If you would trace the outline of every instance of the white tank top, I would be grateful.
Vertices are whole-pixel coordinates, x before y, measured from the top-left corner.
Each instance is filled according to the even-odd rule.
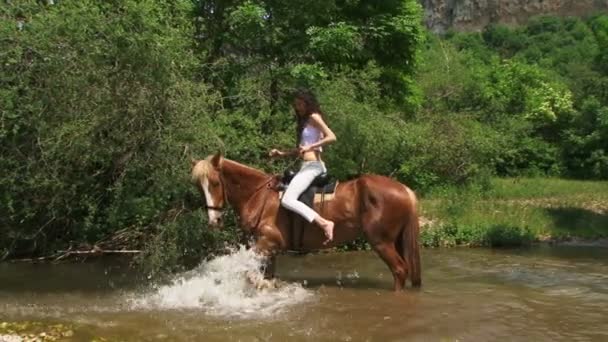
[[[302,131],[301,138],[301,145],[307,146],[315,143],[319,141],[323,138],[323,135],[321,131],[315,127],[311,125],[307,124],[303,129]],[[323,148],[319,146],[314,149],[315,150],[321,152]]]

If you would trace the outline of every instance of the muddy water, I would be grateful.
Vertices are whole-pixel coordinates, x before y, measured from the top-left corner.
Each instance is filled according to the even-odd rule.
[[[153,287],[144,286],[133,270],[109,260],[94,263],[49,265],[0,264],[0,320],[12,322],[31,321],[68,324],[75,330],[71,340],[87,341],[100,336],[107,340],[146,341],[404,341],[487,341],[498,340],[521,341],[608,341],[608,249],[584,247],[541,247],[523,250],[448,249],[444,250],[423,250],[423,288],[398,294],[391,293],[392,278],[383,263],[372,253],[362,252],[279,257],[277,273],[285,282],[278,290],[257,291],[246,285],[242,273],[257,266],[258,260],[244,249],[203,264],[198,269],[178,277],[170,283]]]

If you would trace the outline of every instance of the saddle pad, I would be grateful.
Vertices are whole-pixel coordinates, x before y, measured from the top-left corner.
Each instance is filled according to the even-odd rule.
[[[319,194],[315,194],[314,201],[315,204],[320,203],[321,203],[323,196],[322,194],[318,193]],[[324,201],[327,202],[328,202],[334,199],[334,193],[330,193],[332,194],[325,194]],[[279,192],[279,198],[282,198],[284,192],[280,191],[282,192]]]
[[[321,203],[324,197],[324,201],[326,202],[330,201],[334,199],[335,193],[338,184],[337,180],[336,182],[328,185],[332,187],[330,189],[327,185],[324,190],[327,191],[323,196],[323,193],[315,193],[313,203]],[[284,191],[280,191],[279,194],[279,198],[283,198]],[[306,190],[303,194],[304,195],[310,190]],[[303,200],[302,195],[299,199],[299,200]],[[303,201],[307,204],[305,200]]]

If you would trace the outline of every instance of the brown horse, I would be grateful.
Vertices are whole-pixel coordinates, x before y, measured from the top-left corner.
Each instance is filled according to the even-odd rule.
[[[323,208],[315,204],[315,210],[321,210],[324,217],[335,222],[333,241],[324,246],[325,237],[321,229],[312,225],[307,225],[301,235],[300,244],[303,250],[321,249],[335,246],[356,239],[362,231],[368,242],[389,267],[394,277],[394,291],[402,290],[409,273],[411,284],[418,288],[421,284],[421,272],[418,240],[419,234],[419,225],[416,207],[416,197],[413,191],[402,184],[387,177],[376,175],[364,175],[355,179],[339,183],[333,199],[324,203]],[[269,257],[269,268],[272,274],[272,262],[276,253],[287,249],[295,235],[290,225],[290,213],[280,206],[279,193],[273,186],[277,178],[255,169],[224,158],[219,153],[202,160],[192,162],[192,180],[204,197],[209,217],[209,224],[214,228],[222,225],[222,210],[228,204],[234,208],[239,217],[241,227],[255,237],[255,249]]]

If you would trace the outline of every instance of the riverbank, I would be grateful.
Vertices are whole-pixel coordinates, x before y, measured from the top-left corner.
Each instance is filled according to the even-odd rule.
[[[514,178],[512,179],[493,179],[486,188],[454,189],[444,189],[431,193],[420,200],[421,213],[423,217],[422,244],[428,247],[451,246],[489,246],[493,247],[526,245],[535,242],[542,242],[608,246],[608,182],[582,181],[542,178]]]
[[[504,179],[494,178],[484,188],[454,188],[437,190],[420,197],[421,229],[421,244],[426,247],[453,247],[458,246],[481,247],[514,247],[540,243],[582,246],[608,247],[608,182],[601,182],[540,178],[518,178]],[[175,251],[168,253],[165,244],[142,244],[140,234],[128,234],[119,230],[120,244],[83,245],[75,250],[59,251],[52,255],[15,259],[11,261],[42,262],[89,258],[117,254],[136,258],[137,262],[153,270],[163,267],[174,267],[180,263]],[[202,243],[206,250],[215,251],[222,245],[236,243],[240,230],[234,227],[232,220],[223,231],[212,231],[202,228],[200,233],[206,235],[203,241],[210,241],[215,247]],[[370,249],[365,240],[361,238],[352,243],[329,251]],[[197,264],[199,258],[192,257],[191,264]],[[176,231],[184,231],[176,225]],[[113,242],[113,238],[103,240]],[[201,225],[197,219],[196,226]]]

